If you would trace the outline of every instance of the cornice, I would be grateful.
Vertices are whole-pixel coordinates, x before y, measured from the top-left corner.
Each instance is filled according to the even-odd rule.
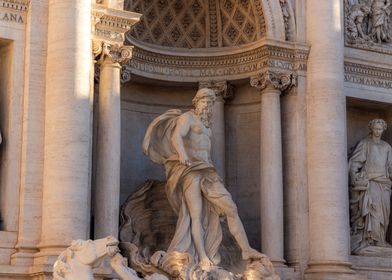
[[[126,64],[126,68],[133,73],[144,77],[168,81],[195,82],[214,80],[233,80],[247,78],[254,75],[265,69],[269,69],[280,72],[300,72],[306,71],[306,65],[309,49],[307,46],[284,42],[263,40],[258,47],[240,52],[221,54],[215,54],[215,56],[205,55],[171,55],[154,52],[135,46],[132,59]]]
[[[108,8],[102,5],[98,4],[92,4],[92,31],[93,39],[100,40],[107,42],[111,44],[123,44],[125,39],[125,34],[133,25],[139,21],[141,15],[137,13],[114,9]]]

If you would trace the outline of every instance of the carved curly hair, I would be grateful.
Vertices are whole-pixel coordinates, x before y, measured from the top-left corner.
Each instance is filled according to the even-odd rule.
[[[376,124],[381,125],[384,131],[387,130],[387,123],[382,119],[374,119],[369,122],[368,127],[371,131],[372,129]]]

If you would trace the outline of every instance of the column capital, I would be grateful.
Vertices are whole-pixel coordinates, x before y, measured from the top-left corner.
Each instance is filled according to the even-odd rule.
[[[296,86],[296,80],[297,82],[296,76],[292,73],[285,73],[275,72],[267,70],[258,74],[250,78],[250,82],[251,86],[256,88],[262,91],[267,88],[271,88],[277,90],[278,90],[282,93],[290,89],[294,86]]]
[[[98,64],[101,64],[108,61],[114,64],[116,63],[121,64],[129,60],[132,56],[132,52],[133,46],[124,46],[114,43],[109,43],[104,41],[98,40],[93,40],[92,49],[93,54],[94,58]]]
[[[204,88],[209,88],[215,91],[215,95],[220,96],[224,99],[230,99],[234,97],[234,91],[232,85],[231,85],[226,81],[200,81],[199,84],[199,89]]]

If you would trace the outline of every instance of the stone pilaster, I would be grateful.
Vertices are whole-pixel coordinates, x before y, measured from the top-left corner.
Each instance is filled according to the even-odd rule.
[[[90,83],[91,59],[91,27],[90,23],[91,9],[91,2],[84,0],[75,0],[67,1],[49,0],[48,44],[46,73],[51,74],[46,80],[45,114],[44,167],[41,241],[39,245],[40,252],[36,256],[36,264],[47,264],[51,265],[61,251],[68,247],[72,240],[79,239],[89,238],[90,210],[91,120]],[[61,65],[61,73],[58,72]]]
[[[118,45],[111,45],[105,42],[94,41],[93,53],[97,57],[97,61],[100,66],[99,93],[98,98],[98,117],[97,149],[95,205],[95,238],[102,238],[109,235],[118,237],[119,219],[120,187],[120,164],[121,142],[121,111],[120,88],[120,74],[121,64],[130,58],[132,53],[132,48]]]
[[[204,81],[199,83],[199,88],[209,88],[215,91],[216,95],[216,101],[213,108],[212,131],[212,160],[216,168],[218,173],[224,181],[225,179],[226,172],[225,155],[225,116],[224,112],[225,104],[225,98],[228,86],[226,81],[212,81],[204,82]]]
[[[308,268],[305,272],[305,279],[361,279],[350,270],[349,256],[349,229],[347,171],[345,97],[343,92],[344,74],[343,62],[344,56],[343,23],[342,24],[343,1],[337,0],[324,1],[308,0],[306,9],[307,39],[311,47],[308,61],[306,106],[307,110],[307,167],[309,203],[309,229],[310,257]]]
[[[283,194],[282,143],[280,97],[281,93],[295,85],[295,77],[291,74],[287,74],[275,73],[267,70],[251,78],[251,85],[259,90],[261,94],[261,126],[260,149],[261,153],[260,158],[260,180],[261,187],[260,191],[261,201],[261,240],[263,253],[269,256],[275,267],[285,266],[284,253],[283,211]]]
[[[34,254],[38,252],[37,246],[40,240],[41,236],[42,197],[44,150],[43,151],[44,139],[45,103],[45,84],[40,81],[45,81],[46,69],[46,50],[48,10],[48,5],[47,1],[35,1],[33,5],[30,3],[28,18],[26,25],[25,74],[23,110],[24,119],[23,124],[23,132],[21,164],[21,177],[19,201],[19,214],[16,251],[11,258],[11,265],[29,266],[33,263]],[[13,203],[12,207],[17,207]]]

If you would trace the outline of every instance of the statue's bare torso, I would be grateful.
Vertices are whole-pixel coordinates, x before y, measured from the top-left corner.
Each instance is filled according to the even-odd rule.
[[[197,115],[193,111],[189,111],[180,116],[177,122],[177,126],[181,126],[178,128],[185,133],[186,131],[188,132],[183,139],[185,150],[191,163],[200,161],[211,164],[211,158],[210,154],[211,148],[211,136],[212,134],[211,129],[205,126]]]
[[[211,129],[204,124],[199,115],[198,115],[192,110],[182,114],[178,119],[176,125],[172,138],[172,144],[178,154],[181,163],[189,166],[197,162],[203,162],[208,164],[212,164],[210,150],[211,152],[211,138],[212,134]]]

